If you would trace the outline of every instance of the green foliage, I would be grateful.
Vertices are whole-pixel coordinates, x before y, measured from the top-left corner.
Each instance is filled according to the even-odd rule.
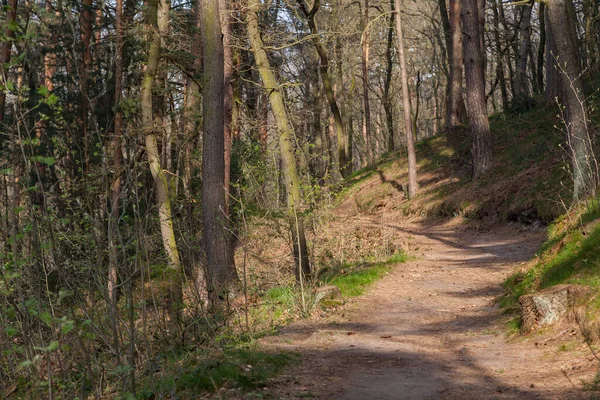
[[[163,373],[161,379],[155,383],[153,379],[148,378],[145,383],[141,398],[150,398],[159,397],[169,394],[176,394],[181,398],[192,398],[203,392],[213,392],[223,387],[232,387],[247,390],[262,387],[288,364],[297,360],[297,355],[290,353],[269,353],[250,347],[234,347],[219,350],[213,354],[200,351],[188,354],[179,360],[173,360],[169,363],[171,367]]]
[[[358,263],[350,265],[344,264],[328,270],[324,271],[320,278],[325,283],[337,286],[344,297],[356,297],[362,295],[367,288],[390,271],[392,265],[405,262],[409,259],[407,255],[403,253],[396,253],[386,260],[381,262],[365,263]]]
[[[519,297],[525,294],[559,284],[580,284],[589,286],[600,292],[600,221],[592,218],[599,212],[595,207],[589,205],[571,221],[565,221],[566,217],[557,220],[549,229],[549,239],[543,246],[537,263],[528,270],[519,272],[509,277],[505,282],[507,295],[500,304],[508,310],[516,310]]]

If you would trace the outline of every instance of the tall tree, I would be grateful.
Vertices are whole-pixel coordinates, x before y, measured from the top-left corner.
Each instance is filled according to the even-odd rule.
[[[392,104],[390,91],[393,73],[393,57],[392,57],[395,10],[394,0],[390,0],[390,8],[391,12],[389,18],[386,52],[386,60],[387,64],[384,87],[383,100],[382,100],[386,117],[386,121],[388,137],[388,151],[394,151],[395,147],[394,132],[393,107]],[[441,1],[445,4],[445,0]]]
[[[363,94],[363,137],[365,142],[368,166],[373,166],[375,162],[375,157],[372,140],[373,141],[371,130],[371,119],[369,95],[369,52],[370,48],[369,19],[369,0],[364,0],[364,9],[361,16],[362,48],[361,58],[362,68]]]
[[[292,140],[295,135],[288,116],[281,87],[277,82],[269,61],[261,35],[257,14],[261,5],[260,0],[249,0],[247,13],[248,35],[257,68],[264,86],[264,89],[268,96],[279,136],[280,155],[285,185],[288,214],[291,232],[293,252],[296,265],[296,279],[301,283],[312,274],[309,260],[308,247],[304,230],[304,225],[300,207],[302,202],[299,185],[300,181],[297,170],[294,148]]]
[[[320,0],[314,0],[312,6],[309,8],[304,0],[297,0],[301,11],[307,19],[309,28],[312,36],[312,40],[320,59],[319,70],[325,93],[334,120],[334,124],[337,140],[337,151],[338,165],[333,166],[334,179],[337,180],[340,175],[348,171],[345,147],[347,139],[344,125],[342,115],[337,103],[329,70],[329,58],[326,50],[320,38],[315,18],[320,6]]]
[[[156,200],[159,216],[159,221],[163,246],[168,258],[168,264],[170,272],[170,278],[169,311],[172,322],[179,322],[182,299],[182,268],[173,225],[173,215],[171,207],[171,202],[167,177],[161,165],[157,141],[157,130],[153,116],[153,99],[152,92],[159,65],[161,49],[161,34],[158,23],[159,3],[160,2],[161,13],[165,13],[169,6],[168,0],[148,0],[146,11],[146,19],[145,23],[150,44],[148,52],[146,69],[142,79],[141,96],[141,118],[149,167],[155,183],[156,191]]]
[[[450,0],[449,7],[449,23],[451,35],[449,55],[450,71],[449,93],[446,120],[446,127],[451,130],[460,126],[464,121],[463,79],[463,56],[462,33],[462,28],[460,16],[461,0]]]
[[[577,50],[576,33],[574,31],[573,14],[569,9],[572,5],[571,0],[547,0],[547,7],[550,26],[556,47],[556,64],[560,72],[560,80],[562,84],[562,98],[566,111],[565,125],[567,132],[567,144],[570,151],[574,187],[573,192],[573,200],[577,201],[595,193],[597,188],[598,166],[593,153],[589,122],[589,115],[582,77],[582,71]]]
[[[471,134],[472,172],[473,179],[477,179],[491,168],[492,146],[491,136],[485,97],[484,80],[484,67],[480,35],[478,8],[478,0],[463,0],[461,14],[463,26],[463,43],[466,84],[466,104]]]
[[[418,189],[417,174],[416,157],[414,145],[414,140],[413,125],[411,119],[411,105],[408,84],[408,76],[405,57],[404,40],[402,24],[400,0],[395,0],[396,16],[396,31],[398,43],[399,59],[401,71],[404,117],[407,144],[408,164],[408,198],[411,199],[415,197]]]
[[[202,188],[204,240],[209,297],[215,304],[234,295],[237,278],[235,269],[232,264],[233,259],[229,253],[232,250],[230,246],[227,227],[229,216],[226,212],[225,169],[225,130],[230,134],[230,124],[226,130],[224,125],[231,122],[231,116],[226,120],[224,103],[226,96],[225,80],[230,80],[230,76],[225,78],[225,64],[223,38],[221,27],[219,0],[201,0],[200,24],[202,33],[203,61],[203,135]],[[227,112],[231,112],[229,103]]]
[[[502,106],[504,110],[508,109],[509,104],[508,97],[508,93],[505,75],[504,60],[504,54],[502,48],[502,42],[500,36],[500,31],[499,14],[497,0],[492,0],[493,21],[494,25],[493,29],[495,50],[496,52],[496,76],[500,86],[502,102]]]
[[[531,21],[533,2],[532,0],[527,4],[519,5],[519,10],[520,20],[518,29],[517,53],[515,75],[515,91],[513,99],[514,106],[520,109],[528,109],[530,106],[530,100],[531,92],[529,88],[529,82],[527,78],[527,63],[531,45]]]
[[[544,89],[544,61],[546,41],[545,12],[545,3],[541,2],[540,1],[538,10],[539,28],[539,41],[537,55],[537,75],[535,78],[537,81],[537,93],[543,93]]]
[[[88,84],[88,78],[90,70],[92,64],[91,41],[93,30],[94,13],[92,0],[82,0],[80,17],[81,35],[82,51],[83,51],[80,77],[81,83],[80,91],[81,95],[82,118],[80,127],[83,140],[84,156],[83,160],[84,170],[87,174],[90,166],[90,141],[88,129],[88,115],[90,111],[90,106]]]

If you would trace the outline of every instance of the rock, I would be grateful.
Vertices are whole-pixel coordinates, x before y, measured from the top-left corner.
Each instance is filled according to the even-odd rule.
[[[340,289],[336,286],[332,285],[328,285],[316,288],[314,292],[316,297],[317,297],[317,301],[319,301],[323,299],[335,299],[341,297],[341,293]]]
[[[555,323],[568,312],[578,298],[582,297],[586,291],[584,287],[579,285],[571,285],[566,284],[550,287],[534,294],[524,295],[519,298],[520,312],[522,320],[522,331],[528,332],[537,328]]]

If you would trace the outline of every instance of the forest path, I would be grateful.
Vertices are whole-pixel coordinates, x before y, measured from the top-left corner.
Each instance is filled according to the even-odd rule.
[[[410,242],[414,260],[394,266],[393,270],[366,293],[320,321],[305,321],[285,327],[279,335],[263,339],[262,346],[274,350],[290,350],[301,354],[301,363],[290,368],[275,387],[268,389],[275,398],[370,399],[551,399],[584,398],[590,396],[573,388],[580,384],[582,378],[592,379],[597,363],[575,330],[569,329],[556,333],[538,334],[510,340],[505,337],[504,319],[495,299],[503,293],[502,282],[513,270],[514,266],[531,258],[545,238],[544,234],[513,225],[504,225],[485,230],[462,224],[457,219],[440,225],[415,221],[395,224],[383,216],[359,216],[359,224],[392,227]],[[567,343],[571,351],[561,351],[560,343]]]

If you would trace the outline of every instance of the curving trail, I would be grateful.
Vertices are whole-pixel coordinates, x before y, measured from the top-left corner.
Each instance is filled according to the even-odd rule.
[[[280,335],[262,340],[263,347],[278,350],[291,350],[302,354],[302,363],[290,368],[274,387],[267,389],[274,398],[369,399],[570,399],[589,398],[589,394],[576,389],[582,378],[592,379],[598,364],[575,331],[567,327],[521,338],[506,339],[502,313],[494,300],[503,293],[501,284],[514,267],[532,257],[544,239],[544,235],[518,226],[498,226],[490,230],[483,231],[454,222],[436,225],[415,221],[397,225],[389,223],[389,217],[358,217],[364,226],[384,226],[394,229],[408,240],[416,259],[397,266],[365,294],[321,321],[303,322],[285,328]],[[559,351],[566,342],[571,351]]]

